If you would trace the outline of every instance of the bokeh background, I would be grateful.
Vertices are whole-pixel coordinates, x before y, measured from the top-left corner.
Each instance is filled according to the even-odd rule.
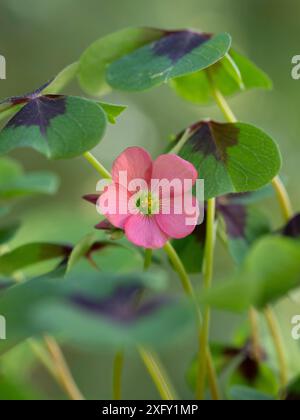
[[[231,99],[230,103],[240,120],[256,124],[267,131],[279,142],[284,159],[283,175],[293,199],[294,208],[300,207],[299,173],[300,133],[299,105],[300,101],[300,83],[291,78],[291,57],[300,53],[300,2],[295,0],[140,0],[0,0],[0,53],[7,59],[7,81],[0,81],[0,97],[12,96],[33,90],[55,75],[65,66],[77,60],[85,48],[99,37],[127,26],[150,26],[166,28],[192,27],[209,32],[229,32],[233,37],[234,46],[245,53],[269,74],[274,82],[274,90],[270,92],[249,92]],[[82,158],[69,161],[49,162],[33,151],[24,150],[11,154],[29,170],[47,169],[58,173],[62,181],[59,193],[53,197],[40,197],[20,202],[11,217],[21,219],[23,226],[11,246],[31,241],[44,240],[75,242],[91,230],[98,219],[94,209],[80,199],[83,194],[94,191],[97,180],[94,172]],[[109,167],[113,159],[128,145],[142,145],[156,155],[164,148],[168,138],[196,120],[205,117],[223,118],[215,107],[198,108],[177,98],[170,89],[164,87],[140,94],[114,93],[105,98],[109,101],[126,104],[128,108],[116,126],[110,127],[105,138],[93,153]],[[75,376],[84,393],[90,398],[110,398],[110,385],[112,354],[109,348],[98,354],[88,354],[67,346],[65,350]],[[20,346],[4,358],[0,367],[0,381],[2,372],[27,389],[34,398],[64,398],[58,388],[33,359],[25,346]],[[184,398],[192,397],[182,378],[195,347],[195,338],[179,338],[177,344],[161,352],[161,356],[180,395]],[[124,398],[158,398],[154,388],[136,354],[128,354],[124,377]],[[292,315],[300,312],[300,307],[283,301],[279,306],[280,319],[289,353],[290,366],[296,374],[300,370],[298,344],[290,340],[290,320]],[[241,319],[225,314],[215,313],[212,334],[214,339],[227,340]],[[222,279],[232,268],[225,251],[219,245],[215,276]],[[271,199],[264,204],[264,211],[269,212],[276,228],[281,224],[276,203]],[[75,83],[67,90],[75,94],[81,94]]]

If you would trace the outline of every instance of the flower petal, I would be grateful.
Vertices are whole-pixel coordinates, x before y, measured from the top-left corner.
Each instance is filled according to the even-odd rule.
[[[114,182],[118,183],[122,185],[128,189],[128,184],[133,180],[140,179],[144,180],[148,183],[150,182],[152,171],[152,159],[149,153],[145,149],[138,147],[130,147],[125,150],[114,162],[112,169],[112,177]],[[127,176],[127,182],[120,177],[120,172],[126,172]]]
[[[129,217],[125,224],[125,232],[127,237],[129,241],[138,246],[143,247],[149,249],[156,249],[161,248],[165,245],[169,238],[159,227],[154,217],[139,214],[137,215],[133,215]]]
[[[180,197],[176,197],[170,200],[164,199],[161,203],[161,210],[160,214],[154,216],[159,226],[164,233],[172,238],[178,239],[183,238],[191,234],[194,230],[197,224],[199,215],[199,204],[195,198],[189,193],[185,193],[185,200],[181,200]],[[170,214],[163,214],[168,213]]]
[[[125,223],[129,216],[128,205],[128,201],[130,196],[128,192],[125,188],[118,184],[113,183],[106,187],[105,186],[104,192],[100,196],[97,203],[97,209],[100,214],[106,216],[110,223],[116,227],[123,229]]]
[[[152,180],[162,180],[166,179],[170,182],[177,180],[179,184],[179,187],[176,186],[171,195],[178,195],[183,193],[183,191],[189,191],[195,183],[198,176],[198,172],[192,164],[176,155],[172,154],[164,154],[166,155],[161,155],[153,162]],[[162,192],[161,196],[169,196],[170,198],[170,193]]]

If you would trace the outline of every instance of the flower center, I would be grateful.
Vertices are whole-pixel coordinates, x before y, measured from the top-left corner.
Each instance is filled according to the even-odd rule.
[[[159,201],[157,197],[156,197],[148,191],[142,191],[139,197],[136,202],[136,205],[140,212],[145,215],[150,215],[157,214],[159,210]]]

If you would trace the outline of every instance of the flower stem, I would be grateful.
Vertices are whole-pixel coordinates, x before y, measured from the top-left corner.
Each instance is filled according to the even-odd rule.
[[[174,399],[168,385],[168,381],[164,377],[162,370],[159,363],[153,353],[151,353],[142,347],[139,351],[142,358],[149,372],[161,395],[163,399]],[[114,395],[118,393],[121,394],[121,390],[116,391],[115,387],[121,387],[121,378],[123,367],[123,360],[121,361],[123,358],[123,352],[120,351],[115,357],[114,370]],[[89,152],[88,152],[83,155],[87,160],[97,171],[102,177],[107,179],[111,179],[111,175],[97,159]],[[144,266],[144,270],[148,269],[152,259],[152,251],[146,249],[146,256]],[[169,398],[164,398],[167,396]]]
[[[203,269],[204,288],[208,289],[212,286],[213,273],[214,257],[215,235],[215,225],[216,203],[216,199],[209,199],[207,205],[206,235]],[[200,334],[199,341],[198,366],[198,371],[196,389],[196,398],[199,400],[203,400],[205,396],[205,389],[207,373],[207,353],[209,350],[209,340],[210,318],[210,309],[208,305],[205,309],[203,324]]]
[[[122,375],[124,363],[124,352],[122,351],[118,351],[120,352],[117,352],[114,359],[113,380],[113,399],[116,400],[121,400],[122,390]]]
[[[264,313],[274,344],[276,350],[279,363],[281,382],[282,386],[286,386],[288,378],[288,373],[284,347],[281,337],[281,335],[277,321],[272,309],[269,306]],[[293,211],[290,199],[288,193],[278,175],[272,180],[272,185],[276,193],[279,205],[286,222],[293,216]],[[211,76],[210,72],[207,72],[208,79],[211,85],[212,93],[218,106],[223,113],[228,122],[234,123],[238,121],[235,116],[224,97],[216,87]],[[252,332],[258,335],[257,331]]]
[[[282,388],[285,389],[288,383],[288,370],[285,353],[284,346],[279,327],[278,322],[275,315],[273,311],[270,307],[267,307],[264,312],[265,314],[266,320],[268,324],[269,330],[273,339],[277,355],[280,368],[280,380]]]
[[[150,266],[151,266],[153,253],[152,249],[145,249],[144,267],[144,271],[147,271]]]
[[[261,353],[260,348],[260,338],[259,329],[258,314],[255,308],[251,308],[249,311],[249,319],[251,328],[252,342],[252,354],[255,360],[258,362],[260,361],[260,357]]]
[[[163,369],[157,357],[154,353],[149,351],[142,347],[141,346],[138,350],[143,361],[151,377],[157,388],[159,393],[163,400],[176,400],[177,398],[174,393],[168,379],[166,374]]]
[[[49,336],[45,336],[44,340],[47,348],[50,354],[52,359],[55,366],[55,371],[57,380],[70,398],[73,400],[81,401],[85,399],[84,398],[77,386],[68,367],[62,352],[55,339]]]
[[[87,152],[83,154],[83,156],[94,168],[100,174],[102,178],[107,179],[111,179],[111,175],[101,163],[93,156],[91,152]]]
[[[290,219],[293,215],[293,211],[291,202],[288,194],[286,189],[279,176],[278,176],[273,179],[272,184],[273,187],[276,193],[277,197],[283,216],[286,221],[289,221]]]
[[[185,291],[189,296],[193,296],[194,294],[193,286],[182,262],[171,243],[169,241],[164,247],[164,249],[170,260],[171,261],[174,268],[177,272],[181,281],[183,288]]]
[[[189,138],[190,134],[190,128],[189,128],[185,130],[182,136],[176,144],[171,150],[169,153],[170,154],[179,154],[179,153]]]

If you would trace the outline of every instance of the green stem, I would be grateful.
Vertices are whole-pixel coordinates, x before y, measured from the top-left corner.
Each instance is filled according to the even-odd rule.
[[[171,261],[174,268],[177,272],[181,281],[183,288],[188,295],[190,296],[194,296],[193,286],[182,262],[171,243],[169,241],[164,247],[164,249],[170,260]]]
[[[170,154],[179,154],[182,148],[188,140],[190,136],[190,128],[186,129],[179,141],[176,144],[171,150],[169,153]]]
[[[120,352],[117,352],[114,359],[113,380],[113,399],[116,400],[121,400],[122,388],[122,375],[124,363],[124,352],[122,351],[118,351]]]
[[[208,289],[212,286],[213,273],[214,257],[215,235],[215,223],[216,203],[216,199],[210,199],[207,204],[206,225],[206,238],[204,256],[203,270],[204,288]],[[207,306],[205,310],[203,323],[199,339],[198,367],[198,371],[196,389],[196,398],[199,400],[203,400],[205,396],[205,389],[207,373],[207,352],[209,349],[209,340],[210,318],[210,308]]]
[[[154,353],[149,351],[142,347],[140,347],[139,350],[140,355],[152,379],[156,386],[159,393],[163,400],[176,400],[177,398],[174,393],[168,379],[166,374],[163,369],[157,357]]]
[[[279,363],[280,370],[281,386],[286,386],[288,378],[288,373],[286,357],[279,327],[272,309],[269,306],[265,311],[265,315],[269,330],[274,342],[274,346],[276,350]],[[286,222],[293,216],[293,211],[289,195],[278,175],[273,179],[272,184],[277,196],[278,202],[285,220]],[[210,72],[207,72],[208,79],[210,82],[213,95],[217,104],[227,120],[228,121],[234,123],[238,121],[235,116],[224,97],[216,87],[211,76]],[[254,333],[259,334],[256,330]]]
[[[94,168],[100,174],[102,178],[107,179],[111,179],[111,175],[101,163],[93,156],[91,152],[87,152],[83,154],[83,156]]]
[[[27,341],[32,351],[46,369],[50,374],[52,376],[56,379],[56,372],[55,367],[51,358],[45,347],[36,340],[34,339],[28,339]]]
[[[272,184],[273,187],[276,193],[277,197],[282,212],[283,218],[288,222],[293,215],[293,211],[291,202],[288,194],[286,189],[279,176],[278,176],[273,179]]]
[[[168,386],[168,381],[165,379],[159,364],[154,355],[149,352],[145,349],[140,349],[140,353],[143,360],[161,395],[164,400],[166,396],[171,397],[172,394]],[[107,179],[111,179],[111,175],[97,159],[89,152],[88,152],[83,155],[87,160],[97,171],[103,178]],[[115,357],[115,363],[118,357],[118,368],[116,373],[114,373],[114,383],[121,384],[121,380],[123,361],[120,365],[121,356],[121,352]],[[145,262],[146,270],[148,267],[149,259],[150,255],[150,251],[146,249],[146,258]],[[173,398],[166,398],[169,399],[175,399]],[[152,251],[151,253],[151,259],[152,257]]]
[[[152,249],[145,249],[144,266],[144,271],[147,271],[148,269],[151,265],[152,261],[153,253]]]
[[[196,296],[192,284],[183,264],[175,250],[171,244],[167,243],[164,249],[169,257],[175,270],[177,271],[183,287],[187,295],[192,297],[195,303],[197,314],[199,326],[200,334],[199,332],[200,342],[201,342],[203,338],[202,334],[203,330],[205,333],[204,338],[206,334],[207,336],[206,329],[209,325],[206,319],[202,320],[202,315],[200,311],[199,306],[196,300]],[[206,376],[204,372],[206,368],[206,363],[209,370],[209,384],[213,400],[220,400],[220,394],[217,381],[217,376],[213,365],[212,360],[211,354],[208,346],[202,346],[200,343],[200,349],[205,347],[205,352],[203,354],[203,362],[204,368],[200,371]]]
[[[275,315],[271,307],[267,307],[264,312],[268,325],[275,347],[277,355],[279,365],[280,369],[280,382],[283,390],[285,390],[288,383],[288,370],[284,346],[279,326]]]
[[[69,369],[65,359],[61,350],[55,339],[49,336],[45,336],[44,340],[47,348],[54,364],[55,374],[57,380],[70,398],[72,400],[81,401],[85,399],[79,390]]]
[[[257,362],[260,362],[261,358],[260,342],[259,325],[258,314],[255,308],[250,308],[249,313],[249,321],[250,321],[252,340],[251,338],[252,344],[252,354],[254,358]]]

